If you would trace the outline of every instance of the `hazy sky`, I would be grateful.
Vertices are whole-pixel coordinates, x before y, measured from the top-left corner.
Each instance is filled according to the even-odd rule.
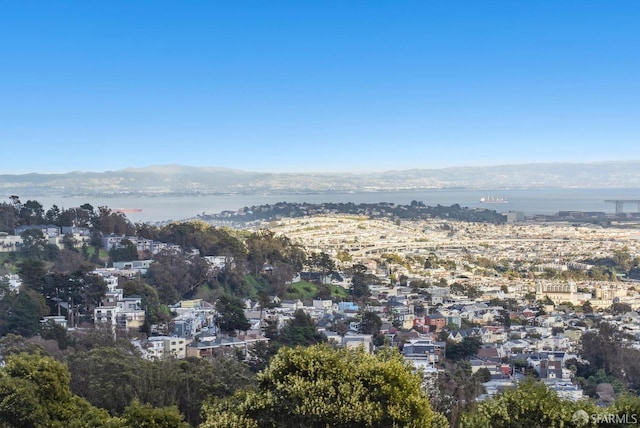
[[[198,166],[217,166],[264,171],[356,171],[560,161],[572,162],[640,159],[640,0],[518,1],[304,1],[32,1],[1,1],[0,7],[0,173],[98,171],[171,163]]]

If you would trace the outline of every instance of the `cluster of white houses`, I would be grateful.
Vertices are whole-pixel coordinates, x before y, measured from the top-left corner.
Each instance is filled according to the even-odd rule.
[[[89,243],[92,234],[88,228],[76,227],[72,226],[68,227],[61,227],[54,225],[25,225],[16,228],[13,235],[8,234],[5,232],[0,233],[0,252],[10,252],[20,250],[23,243],[22,233],[28,230],[40,230],[47,243],[63,248],[65,236],[71,239],[77,247],[81,247],[85,243]],[[119,249],[124,247],[123,243],[127,241],[134,244],[139,253],[144,253],[152,255],[167,249],[182,250],[180,246],[172,244],[148,239],[134,236],[124,236],[112,234],[107,236],[102,237],[102,246],[104,250]]]
[[[90,231],[88,228],[72,227],[61,227],[54,225],[27,225],[16,228],[13,236],[4,232],[0,232],[0,252],[11,252],[20,250],[23,243],[22,233],[28,230],[37,230],[41,231],[48,244],[53,244],[63,249],[63,240],[65,236],[72,238],[79,247],[84,242],[89,242],[90,238]]]

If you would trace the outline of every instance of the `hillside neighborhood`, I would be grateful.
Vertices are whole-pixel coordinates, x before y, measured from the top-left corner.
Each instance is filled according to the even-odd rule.
[[[282,219],[255,227],[285,238],[312,254],[325,256],[323,269],[290,270],[284,290],[306,289],[310,291],[329,286],[343,290],[342,296],[307,292],[293,299],[288,291],[270,295],[248,295],[240,299],[244,329],[221,328],[221,313],[215,300],[200,297],[166,302],[167,317],[149,325],[147,302],[141,295],[126,293],[124,285],[145,278],[159,255],[199,257],[206,263],[206,275],[216,277],[235,264],[233,255],[204,255],[194,248],[138,236],[113,234],[101,236],[98,250],[111,253],[132,248],[135,259],[110,262],[108,266],[95,268],[89,273],[102,279],[107,288],[84,322],[67,300],[54,302],[58,315],[43,316],[41,324],[53,323],[72,333],[96,327],[129,339],[143,358],[151,360],[196,358],[211,359],[223,352],[236,353],[243,362],[257,358],[254,350],[259,343],[267,344],[275,331],[281,331],[302,313],[311,320],[325,340],[337,347],[360,348],[371,353],[384,346],[397,347],[406,360],[422,372],[432,387],[451,362],[467,359],[472,374],[482,373],[482,386],[476,398],[482,400],[513,386],[532,373],[564,399],[580,400],[595,390],[583,391],[587,384],[576,381],[577,367],[584,363],[581,340],[586,333],[597,331],[599,322],[606,322],[625,334],[630,347],[640,350],[640,284],[638,280],[640,235],[637,229],[598,226],[587,224],[510,222],[506,224],[475,223],[438,219],[414,221],[331,214]],[[17,227],[14,233],[0,235],[0,251],[16,254],[32,244],[34,236],[61,250],[72,246],[77,250],[96,244],[95,234],[87,227],[32,224]],[[265,257],[257,275],[267,278],[278,273],[277,261]],[[14,272],[4,274],[9,291],[20,293],[23,279]],[[596,399],[613,401],[614,393],[597,393]],[[617,257],[616,267],[598,262]],[[356,296],[356,281],[364,285]]]

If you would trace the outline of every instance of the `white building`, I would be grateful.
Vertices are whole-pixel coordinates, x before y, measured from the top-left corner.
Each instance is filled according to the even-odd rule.
[[[154,336],[147,339],[142,345],[144,357],[148,359],[156,359],[171,358],[182,359],[186,358],[186,340],[183,338],[167,336]]]
[[[137,331],[143,326],[146,318],[146,313],[141,307],[141,297],[135,296],[119,299],[114,304],[98,306],[94,310],[94,322],[97,324],[102,324],[125,331]]]

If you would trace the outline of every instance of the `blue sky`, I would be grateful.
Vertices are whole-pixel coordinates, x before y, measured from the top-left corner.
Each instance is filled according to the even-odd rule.
[[[160,164],[225,167],[262,171],[363,171],[540,162],[581,162],[640,159],[640,4],[637,0],[603,1],[344,1],[25,1],[0,2],[0,145],[4,148],[0,163],[0,173],[101,171]]]

